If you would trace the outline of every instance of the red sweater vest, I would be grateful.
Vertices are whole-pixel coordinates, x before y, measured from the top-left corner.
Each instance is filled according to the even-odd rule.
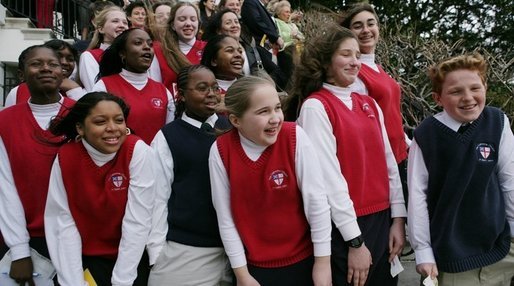
[[[356,93],[351,93],[353,106],[351,111],[342,101],[325,89],[321,89],[310,96],[322,102],[332,126],[337,145],[337,156],[343,175],[348,183],[350,198],[352,199],[357,216],[362,216],[378,212],[389,207],[389,181],[383,141],[378,112],[373,99]]]
[[[373,98],[374,98],[382,110],[384,117],[384,124],[386,128],[389,141],[397,163],[401,162],[407,158],[407,146],[405,140],[402,121],[401,106],[401,90],[399,84],[393,79],[378,65],[379,71],[381,72],[377,72],[368,66],[363,64],[359,73],[359,77],[365,84],[369,94]]]
[[[95,60],[96,60],[99,64],[101,60],[104,52],[105,51],[99,48],[95,49],[94,49],[87,51],[91,53]]]
[[[176,86],[178,72],[173,70],[168,64],[163,52],[163,48],[162,44],[158,41],[154,41],[153,46],[155,55],[158,61],[161,73],[162,81],[165,86],[173,95],[176,101],[178,93]],[[186,57],[193,66],[200,63],[206,42],[197,40],[193,46],[186,56]]]
[[[124,99],[126,103],[130,106],[130,115],[127,120],[127,126],[131,128],[145,143],[150,144],[157,132],[165,125],[166,121],[168,100],[166,90],[163,84],[157,82],[149,78],[147,84],[142,90],[138,90],[118,74],[102,77],[102,79],[108,92],[112,93]]]
[[[28,103],[22,103],[10,107],[0,112],[0,134],[6,149],[13,175],[15,185],[24,210],[27,227],[30,237],[44,237],[44,229],[43,218],[48,190],[51,168],[59,147],[58,143],[64,138],[56,137],[47,130],[41,129],[31,111]],[[68,98],[64,98],[63,106],[60,111],[61,116],[73,106],[74,101]]]
[[[59,163],[61,167],[62,176],[70,210],[82,240],[82,254],[90,256],[99,256],[112,259],[116,259],[121,238],[122,222],[126,207],[130,177],[129,167],[135,145],[139,138],[133,135],[129,135],[116,155],[114,159],[99,168],[92,160],[81,142],[71,142],[63,146],[59,151]]]
[[[242,148],[237,130],[233,130],[217,139],[217,146],[228,175],[230,184],[231,210],[236,227],[245,247],[248,263],[259,267],[274,268],[291,265],[304,259],[313,253],[308,222],[304,214],[302,197],[297,185],[295,170],[296,127],[294,123],[284,122],[276,143],[268,147],[256,162],[249,159]]]
[[[28,101],[31,96],[30,91],[27,84],[24,82],[20,84],[19,83],[18,88],[16,94],[16,104],[24,103],[28,102]],[[60,91],[61,96],[65,97],[67,96],[65,92]]]

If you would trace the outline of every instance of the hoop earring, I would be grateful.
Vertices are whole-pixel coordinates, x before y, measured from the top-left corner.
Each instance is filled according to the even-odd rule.
[[[129,129],[127,126],[126,131],[126,135],[130,135],[131,133],[130,127]]]
[[[123,66],[126,66],[126,58],[122,57],[124,58],[121,58],[121,62]]]
[[[78,134],[75,138],[74,137],[75,142],[80,142],[82,138],[82,136]]]

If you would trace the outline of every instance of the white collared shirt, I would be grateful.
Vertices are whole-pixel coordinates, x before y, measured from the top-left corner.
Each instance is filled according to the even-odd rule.
[[[422,151],[414,139],[410,147],[408,162],[408,167],[409,211],[408,222],[409,239],[412,247],[415,251],[416,260],[416,264],[427,263],[435,263],[435,259],[431,245],[429,219],[426,199],[427,195],[428,179],[429,175],[424,160]],[[505,116],[504,125],[499,145],[497,171],[500,187],[504,195],[505,204],[507,219],[509,223],[511,231],[511,236],[514,237],[514,136],[511,130],[508,118]],[[451,129],[456,132],[462,124],[451,117],[447,112],[443,111],[433,117]]]

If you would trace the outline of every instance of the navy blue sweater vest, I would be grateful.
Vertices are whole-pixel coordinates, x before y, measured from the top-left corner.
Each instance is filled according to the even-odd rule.
[[[425,119],[414,132],[415,139],[422,151],[429,176],[428,180],[427,201],[430,223],[431,242],[438,268],[442,272],[455,273],[483,267],[494,263],[502,259],[507,255],[510,245],[510,230],[506,217],[503,195],[500,189],[496,170],[498,159],[498,150],[504,123],[504,114],[496,108],[486,107],[478,119],[462,134],[455,132],[433,117]]]
[[[174,241],[182,244],[200,247],[222,247],[215,210],[212,203],[211,189],[209,175],[208,160],[210,148],[216,138],[215,134],[210,134],[183,121],[179,118],[161,129],[166,139],[172,154],[174,162],[174,178],[171,196],[168,202],[168,220],[169,228],[166,240]],[[225,129],[229,125],[228,120],[221,116],[216,123],[215,128]]]

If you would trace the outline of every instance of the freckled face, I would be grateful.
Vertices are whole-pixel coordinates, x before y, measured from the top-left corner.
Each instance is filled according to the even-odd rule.
[[[244,137],[261,146],[269,146],[275,143],[282,126],[284,118],[280,101],[277,93],[275,89],[272,85],[266,84],[257,87],[250,96],[250,103],[248,108],[243,115],[239,118],[232,114],[229,117],[232,123]]]
[[[465,69],[453,71],[447,74],[443,84],[442,89],[440,94],[434,93],[433,96],[438,105],[444,108],[445,111],[454,119],[462,123],[467,123],[478,119],[485,106],[486,91],[486,87],[477,71]]]

